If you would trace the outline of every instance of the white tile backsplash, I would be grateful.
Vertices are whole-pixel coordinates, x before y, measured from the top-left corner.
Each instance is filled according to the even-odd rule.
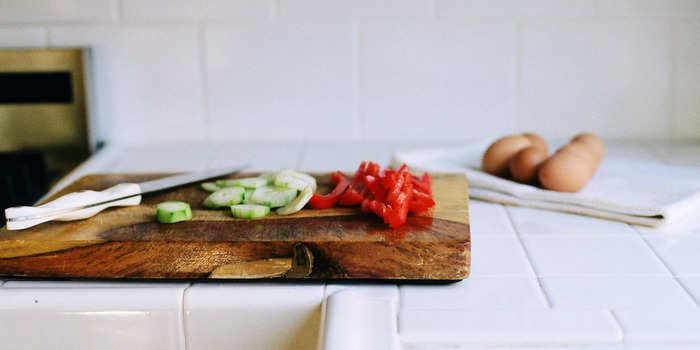
[[[413,138],[438,140],[491,136],[515,130],[516,75],[515,44],[516,31],[515,25],[508,23],[475,23],[428,21],[375,21],[364,23],[360,28],[359,75],[359,112],[363,122],[364,136],[374,139],[387,139]],[[391,132],[403,124],[399,132]]]
[[[672,123],[671,128],[672,136],[676,138],[700,138],[700,19],[691,21],[682,21],[674,23],[673,42],[671,86],[672,90]],[[696,1],[698,8],[700,8],[700,1]]]
[[[286,139],[303,140],[311,138],[330,139],[357,137],[357,124],[352,112],[352,30],[344,21],[296,21],[292,22],[256,23],[240,22],[223,25],[209,25],[206,29],[206,69],[209,110],[209,135],[218,139],[236,140],[243,139]]]
[[[13,48],[36,47],[40,47],[46,45],[45,34],[45,29],[38,27],[0,27],[0,48]]]
[[[450,18],[454,17],[463,18],[481,18],[485,17],[489,18],[493,17],[498,18],[523,18],[542,17],[569,18],[592,17],[595,11],[595,7],[594,0],[531,0],[527,1],[517,0],[438,0],[439,16]]]
[[[434,14],[434,0],[279,0],[279,8],[278,13],[281,18],[289,17],[292,18],[307,19],[311,17],[320,18],[390,18],[394,17],[405,18],[427,18]]]
[[[669,137],[669,75],[670,25],[661,21],[639,21],[593,22],[574,21],[570,22],[534,22],[523,25],[520,35],[520,127],[537,130],[547,136],[568,138],[584,129],[609,137],[624,138]]]
[[[471,138],[489,138],[520,130],[533,130],[549,136],[567,138],[579,131],[590,130],[611,138],[700,138],[700,3],[696,0],[209,0],[42,0],[26,1],[0,0],[0,47],[87,46],[93,47],[93,139],[119,143],[150,143],[185,139],[268,140],[402,139],[456,141]]]
[[[0,0],[0,23],[57,23],[112,22],[116,18],[117,0],[33,0],[29,1],[13,0]]]
[[[251,18],[264,19],[269,17],[273,4],[272,0],[208,0],[204,1],[194,0],[122,0],[122,16],[127,21],[193,21],[201,19],[232,19]]]
[[[113,26],[67,26],[49,27],[50,45],[54,47],[73,46],[88,46],[93,48],[92,56],[95,67],[93,81],[95,93],[93,101],[96,139],[105,139],[118,143],[149,142],[204,138],[202,86],[197,53],[197,40],[196,27],[189,25],[169,25],[165,26],[133,26],[125,29]]]
[[[679,16],[683,17],[688,16],[700,16],[700,2],[693,0],[597,0],[598,10],[601,16],[618,16],[622,17],[645,16],[661,17],[662,16]]]

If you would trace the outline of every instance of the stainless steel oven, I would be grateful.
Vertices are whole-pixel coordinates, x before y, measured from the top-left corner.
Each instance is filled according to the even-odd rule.
[[[45,192],[51,182],[69,171],[90,154],[88,135],[87,100],[87,72],[89,50],[82,48],[61,48],[57,49],[0,49],[0,209],[12,205],[29,204]]]

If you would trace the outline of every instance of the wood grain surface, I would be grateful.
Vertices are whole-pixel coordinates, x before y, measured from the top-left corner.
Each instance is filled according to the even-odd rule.
[[[307,209],[290,216],[273,215],[257,220],[233,219],[228,210],[209,210],[200,205],[207,194],[195,184],[144,196],[142,204],[134,207],[111,208],[91,218],[79,221],[46,223],[26,230],[14,231],[0,230],[0,276],[68,278],[143,279],[248,279],[269,278],[292,279],[377,279],[400,280],[459,280],[469,276],[470,260],[470,243],[467,182],[462,174],[433,174],[433,189],[437,205],[433,210],[420,216],[409,216],[407,224],[392,230],[378,218],[351,208],[320,210]],[[139,182],[160,177],[168,174],[96,174],[83,177],[57,194],[54,198],[69,192],[88,189],[100,190],[122,182]],[[193,210],[193,220],[174,224],[160,224],[155,221],[155,204],[167,200],[181,200],[190,203]],[[320,173],[317,177],[321,188],[327,185],[328,176]]]

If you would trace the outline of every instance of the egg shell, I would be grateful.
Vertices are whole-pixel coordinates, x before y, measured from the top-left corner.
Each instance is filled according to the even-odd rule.
[[[575,140],[565,145],[558,150],[558,152],[567,151],[575,153],[582,157],[585,157],[589,159],[597,165],[601,159],[599,155],[596,151],[592,149],[591,145],[579,140]]]
[[[542,186],[547,189],[562,192],[577,192],[583,188],[589,181],[593,175],[597,166],[593,160],[578,153],[570,150],[561,149],[541,165],[538,172],[538,177]]]
[[[547,158],[547,154],[546,150],[534,145],[532,145],[519,151],[509,162],[509,168],[512,178],[516,181],[528,184],[536,182],[537,178],[537,172],[539,167]]]
[[[546,141],[538,134],[529,132],[527,133],[523,133],[522,136],[524,136],[530,140],[533,146],[538,147],[543,149],[545,154],[549,153],[548,152],[548,147]]]
[[[596,153],[599,159],[602,159],[605,153],[605,147],[604,143],[601,138],[594,134],[590,133],[579,133],[572,139],[572,143],[574,141],[582,142],[589,146],[594,153]]]
[[[531,145],[531,141],[523,136],[518,135],[514,136],[509,136],[498,139],[488,147],[483,156],[482,161],[482,169],[486,172],[498,176],[507,176],[509,171],[509,161],[519,151]]]

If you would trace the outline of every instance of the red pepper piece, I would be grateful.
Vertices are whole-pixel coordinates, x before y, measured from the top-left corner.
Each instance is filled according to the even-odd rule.
[[[338,201],[338,205],[345,206],[355,206],[360,205],[365,197],[360,193],[351,187],[348,187],[346,191],[341,195]]]
[[[373,162],[369,162],[366,169],[365,174],[365,175],[369,175],[377,177],[381,174],[380,173],[381,168],[379,164]]]
[[[340,181],[331,193],[323,195],[316,193],[312,196],[309,202],[310,206],[315,209],[325,209],[334,207],[342,195],[346,190],[350,184],[348,180],[343,176]]]
[[[365,183],[368,189],[372,194],[374,198],[380,201],[384,201],[386,195],[386,191],[377,177],[369,175],[365,175]]]
[[[415,188],[421,192],[428,194],[431,194],[431,190],[430,185],[415,177],[413,177],[411,181]]]
[[[339,182],[343,179],[347,179],[347,178],[344,173],[343,173],[339,171],[335,171],[330,174],[329,184],[332,186],[337,186]]]
[[[350,184],[351,187],[359,192],[363,187],[363,178],[366,172],[367,166],[367,162],[364,161],[363,160],[355,173],[352,178]]]

